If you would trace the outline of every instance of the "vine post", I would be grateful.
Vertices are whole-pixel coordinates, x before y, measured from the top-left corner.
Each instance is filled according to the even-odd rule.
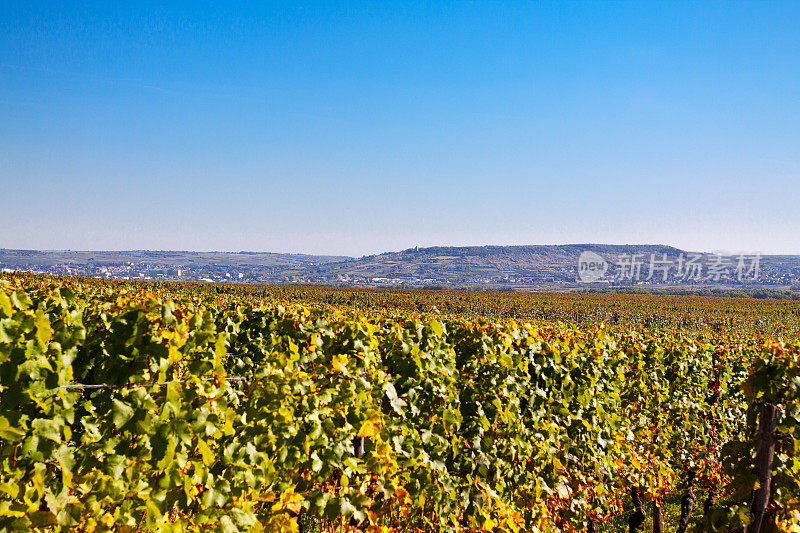
[[[753,515],[753,521],[746,529],[746,533],[760,533],[762,528],[770,496],[771,482],[771,473],[775,447],[775,434],[777,423],[777,410],[775,405],[765,402],[762,406],[759,421],[759,430],[755,461],[755,472],[758,479],[759,487],[754,491],[751,506],[751,511]]]
[[[696,499],[693,489],[695,475],[695,471],[688,471],[688,484],[685,492],[681,499],[681,512],[678,529],[678,533],[685,533],[687,528]]]
[[[662,513],[661,502],[657,500],[652,501],[653,512],[653,533],[663,533],[663,517]]]
[[[637,487],[631,487],[631,496],[635,508],[630,517],[629,518],[629,533],[635,533],[643,524],[646,518],[646,513]]]

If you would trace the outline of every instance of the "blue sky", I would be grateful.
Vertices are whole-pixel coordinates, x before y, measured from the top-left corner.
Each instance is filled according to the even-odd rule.
[[[482,2],[190,3],[5,2],[0,17],[0,248],[252,250],[359,255],[426,245],[579,243],[660,243],[704,251],[800,253],[800,2]]]

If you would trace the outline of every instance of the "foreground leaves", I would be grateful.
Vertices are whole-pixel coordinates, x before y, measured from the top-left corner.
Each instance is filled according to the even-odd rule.
[[[205,298],[182,292],[151,293],[86,281],[58,281],[31,277],[0,282],[0,527],[10,530],[65,527],[85,529],[153,530],[298,531],[299,516],[314,517],[335,529],[544,531],[583,528],[588,518],[600,523],[622,510],[623,496],[635,485],[648,500],[659,501],[692,470],[703,487],[726,491],[743,504],[707,518],[714,527],[745,521],[749,490],[745,455],[752,447],[753,412],[766,399],[781,405],[781,446],[776,463],[777,520],[787,528],[797,524],[800,469],[794,445],[800,420],[797,345],[766,343],[732,334],[709,334],[655,327],[642,333],[600,325],[583,327],[377,313],[362,314],[343,308]],[[101,388],[68,388],[76,382],[98,384]]]

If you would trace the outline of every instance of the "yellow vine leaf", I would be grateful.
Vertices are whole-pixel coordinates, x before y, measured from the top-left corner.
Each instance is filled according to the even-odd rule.
[[[272,516],[264,526],[264,530],[267,531],[277,533],[297,533],[299,529],[296,518],[290,516],[286,514],[283,513]]]
[[[272,505],[272,511],[279,511],[285,509],[287,509],[295,513],[299,513],[301,509],[301,503],[304,499],[303,495],[295,493],[293,489],[290,488],[289,490],[281,494],[279,500]]]
[[[382,419],[379,413],[373,413],[371,417],[364,422],[357,435],[359,437],[373,437],[379,433],[382,426]]]
[[[349,359],[346,354],[334,354],[332,358],[332,365],[333,369],[340,372],[345,373],[347,372],[346,365]]]

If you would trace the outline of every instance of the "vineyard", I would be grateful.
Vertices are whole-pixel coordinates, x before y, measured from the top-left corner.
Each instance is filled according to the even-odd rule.
[[[7,274],[0,281],[0,525],[4,530],[147,531],[575,531],[644,531],[645,519],[653,531],[800,531],[800,304],[789,302],[616,295],[503,296],[498,294],[362,291],[337,289],[101,281]]]

